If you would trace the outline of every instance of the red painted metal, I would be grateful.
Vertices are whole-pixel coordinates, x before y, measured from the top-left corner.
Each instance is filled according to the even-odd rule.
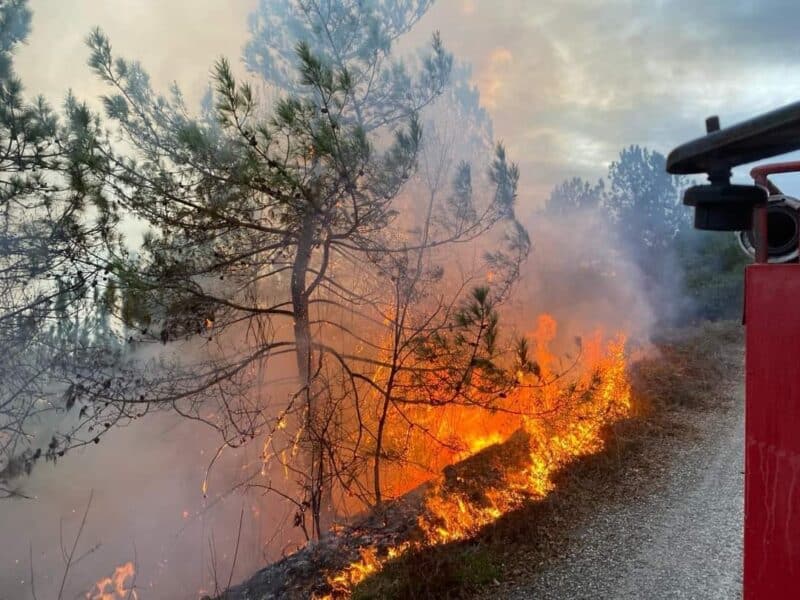
[[[744,544],[744,600],[787,600],[800,598],[800,304],[800,264],[757,264],[747,267],[745,280],[746,366],[745,521]]]
[[[766,206],[757,206],[754,210],[755,238],[755,262],[761,264],[767,263],[769,258],[768,237],[768,216]]]
[[[769,175],[784,173],[800,172],[800,161],[785,162],[768,164],[755,167],[749,172],[756,185],[766,188],[771,195],[780,193],[780,190],[768,180]],[[766,207],[756,207],[754,214],[756,252],[755,261],[758,263],[768,263],[768,245],[767,212]]]
[[[755,167],[751,169],[750,174],[757,184],[767,187],[767,176],[774,174],[796,172],[800,171],[800,161],[791,161],[787,162],[773,163]]]

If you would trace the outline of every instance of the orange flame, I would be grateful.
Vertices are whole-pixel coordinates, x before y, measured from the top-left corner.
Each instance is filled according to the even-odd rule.
[[[345,569],[328,579],[328,583],[336,596],[349,595],[350,590],[373,574],[379,571],[385,563],[398,557],[413,546],[409,541],[395,547],[389,548],[385,557],[379,557],[375,548],[365,548],[360,551],[361,556],[360,560],[354,562]],[[321,600],[327,600],[334,596],[326,596]]]
[[[113,575],[99,580],[94,585],[92,589],[86,595],[86,600],[138,600],[139,596],[135,589],[135,569],[132,562],[128,562],[115,568]]]
[[[625,338],[621,335],[603,346],[599,333],[585,348],[585,367],[577,391],[567,395],[561,386],[547,385],[541,388],[527,388],[524,383],[532,384],[530,375],[523,376],[523,386],[510,399],[510,404],[527,408],[518,429],[529,435],[530,455],[524,469],[506,474],[501,487],[485,490],[483,503],[470,502],[469,498],[442,490],[443,481],[439,480],[426,499],[426,514],[420,518],[420,527],[425,532],[427,544],[437,544],[471,537],[482,527],[496,520],[502,515],[519,507],[527,498],[542,498],[553,489],[552,474],[578,458],[603,450],[603,428],[629,415],[631,410],[630,386],[626,371]],[[543,355],[544,351],[541,346],[537,351],[544,377],[552,374],[545,372],[552,363],[552,357]],[[482,435],[467,442],[481,447],[486,437]],[[554,323],[544,323],[548,328]]]
[[[603,431],[609,425],[630,415],[632,405],[625,350],[626,338],[622,333],[607,342],[599,331],[587,341],[575,340],[581,357],[574,360],[571,377],[566,376],[558,358],[549,348],[557,334],[557,323],[550,315],[541,315],[532,336],[535,342],[533,350],[538,370],[517,373],[519,386],[500,401],[495,411],[461,405],[411,407],[406,410],[405,423],[416,423],[414,428],[400,427],[387,437],[406,450],[406,460],[397,465],[387,464],[385,477],[394,495],[399,495],[430,479],[430,475],[498,443],[511,443],[511,438],[526,440],[520,463],[481,490],[480,499],[450,488],[444,476],[437,477],[427,493],[423,513],[417,521],[424,538],[422,542],[403,542],[383,556],[374,548],[361,549],[361,558],[327,580],[335,597],[347,596],[357,584],[381,569],[386,562],[413,549],[472,537],[482,528],[531,499],[542,499],[552,490],[554,473],[578,458],[603,450]],[[445,444],[436,445],[431,439],[443,440]]]

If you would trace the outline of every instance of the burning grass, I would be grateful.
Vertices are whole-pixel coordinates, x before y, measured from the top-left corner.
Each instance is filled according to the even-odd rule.
[[[631,364],[623,336],[605,337],[599,333],[582,341],[578,365],[565,376],[558,376],[559,358],[549,352],[554,322],[544,317],[536,330],[534,356],[538,369],[520,374],[519,386],[497,404],[501,409],[516,406],[520,411],[492,411],[462,406],[441,406],[442,422],[428,421],[434,432],[453,442],[445,446],[429,443],[428,466],[441,466],[439,475],[414,488],[419,472],[403,483],[399,464],[387,463],[386,469],[398,469],[392,482],[400,494],[339,532],[264,569],[243,585],[228,591],[226,600],[260,597],[300,598],[413,599],[466,597],[490,583],[488,590],[536,569],[550,557],[561,552],[578,525],[607,503],[641,497],[665,470],[667,446],[685,443],[695,420],[726,397],[726,381],[737,380],[741,359],[741,331],[736,323],[712,324],[660,336],[652,352]],[[390,435],[405,434],[410,455],[424,447],[420,433],[396,429]]]
[[[583,354],[575,376],[562,379],[557,370],[557,357],[548,350],[556,331],[555,321],[543,315],[537,328],[535,369],[518,373],[519,385],[502,401],[495,412],[460,406],[447,407],[436,427],[437,437],[450,440],[451,456],[441,450],[428,460],[435,464],[450,458],[441,475],[425,488],[414,534],[393,544],[376,544],[360,549],[360,558],[329,576],[330,598],[348,597],[355,591],[358,597],[411,597],[397,589],[372,596],[365,581],[390,563],[401,565],[407,563],[406,558],[436,547],[471,539],[483,529],[534,500],[542,500],[555,488],[554,475],[574,461],[603,450],[605,428],[631,415],[632,406],[624,336],[620,335],[607,342],[599,332],[587,342],[577,341]],[[494,572],[491,562],[478,551],[466,554],[450,576],[480,584]],[[483,448],[473,455],[458,456],[457,448]]]
[[[738,381],[742,361],[741,326],[735,322],[704,324],[696,329],[667,332],[658,338],[654,352],[630,366],[634,415],[608,424],[601,433],[604,450],[577,458],[551,474],[552,491],[540,500],[523,502],[519,507],[504,514],[471,537],[449,543],[417,547],[400,558],[385,563],[381,572],[364,580],[351,591],[355,600],[446,598],[480,597],[487,598],[504,597],[505,581],[519,581],[531,576],[546,562],[567,552],[569,543],[579,543],[576,533],[581,523],[592,518],[607,504],[627,501],[639,497],[658,482],[669,459],[669,448],[686,443],[692,436],[690,423],[708,411],[724,409],[730,401],[727,389]],[[513,444],[509,449],[509,457],[513,456]]]

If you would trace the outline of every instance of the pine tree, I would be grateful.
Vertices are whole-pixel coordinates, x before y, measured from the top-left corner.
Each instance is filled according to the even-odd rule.
[[[83,365],[94,363],[98,351],[96,326],[103,326],[94,310],[95,300],[103,297],[108,273],[109,250],[116,247],[118,214],[102,190],[101,182],[95,176],[103,159],[100,149],[102,136],[98,120],[70,95],[60,116],[41,97],[28,100],[13,67],[13,52],[29,33],[31,15],[25,0],[6,0],[0,4],[0,344],[4,354],[0,364],[0,482],[31,466],[32,457],[55,457],[82,441],[74,436],[73,423],[65,424],[67,431],[54,434],[46,449],[36,448],[35,422],[40,422],[45,414],[62,413],[76,405],[76,396],[67,393]]]
[[[212,92],[202,116],[192,118],[177,87],[166,97],[156,94],[140,64],[113,57],[109,40],[98,30],[90,36],[91,67],[113,89],[103,102],[133,153],[111,159],[103,175],[112,185],[118,201],[149,226],[140,260],[115,266],[126,326],[138,329],[135,343],[184,344],[187,356],[148,381],[148,402],[168,403],[219,428],[231,446],[264,434],[272,456],[301,456],[282,465],[297,477],[303,493],[296,501],[298,525],[306,529],[306,514],[311,514],[310,536],[320,536],[333,482],[356,494],[375,432],[364,418],[364,394],[376,370],[388,364],[381,338],[388,325],[412,329],[389,315],[418,306],[426,285],[435,285],[443,272],[431,262],[431,252],[475,240],[500,222],[507,224],[501,247],[485,256],[481,269],[494,269],[506,290],[530,246],[525,233],[513,216],[518,173],[499,146],[490,172],[493,191],[485,202],[473,202],[469,165],[459,166],[454,195],[445,197],[442,185],[423,201],[407,191],[424,147],[421,111],[445,91],[453,63],[437,34],[413,68],[392,57],[394,41],[412,26],[429,3],[339,2],[267,3],[298,29],[291,54],[284,45],[265,54],[280,57],[282,66],[265,67],[269,82],[286,90],[270,107],[262,104],[250,83],[238,81],[224,58],[215,65]],[[297,377],[286,401],[267,398],[253,386],[260,371],[274,379],[284,357],[292,357]],[[429,308],[441,328],[448,324],[441,302]],[[431,331],[414,325],[417,336]]]
[[[549,214],[566,216],[583,211],[589,211],[599,208],[602,204],[605,192],[603,180],[599,180],[593,185],[579,177],[575,177],[561,183],[554,187],[548,199],[545,209]]]

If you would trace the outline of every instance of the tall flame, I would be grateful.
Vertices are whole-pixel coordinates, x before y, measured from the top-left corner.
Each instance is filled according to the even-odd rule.
[[[578,388],[586,391],[568,391],[559,386],[525,387],[525,383],[533,385],[528,374],[523,377],[523,385],[509,400],[509,404],[528,409],[518,424],[517,433],[527,436],[528,460],[523,469],[511,469],[500,482],[485,490],[481,502],[471,501],[468,494],[453,493],[440,478],[426,499],[426,512],[419,522],[429,544],[444,543],[469,537],[504,514],[519,507],[527,499],[545,497],[554,487],[552,476],[556,471],[578,458],[603,450],[603,429],[608,425],[629,415],[631,408],[630,387],[626,372],[625,337],[621,335],[604,345],[599,334],[585,348],[585,367]],[[547,371],[553,363],[540,347],[537,353],[543,373],[542,378],[552,374]],[[470,447],[481,447],[487,438],[483,433],[471,439],[469,432],[464,432]]]

